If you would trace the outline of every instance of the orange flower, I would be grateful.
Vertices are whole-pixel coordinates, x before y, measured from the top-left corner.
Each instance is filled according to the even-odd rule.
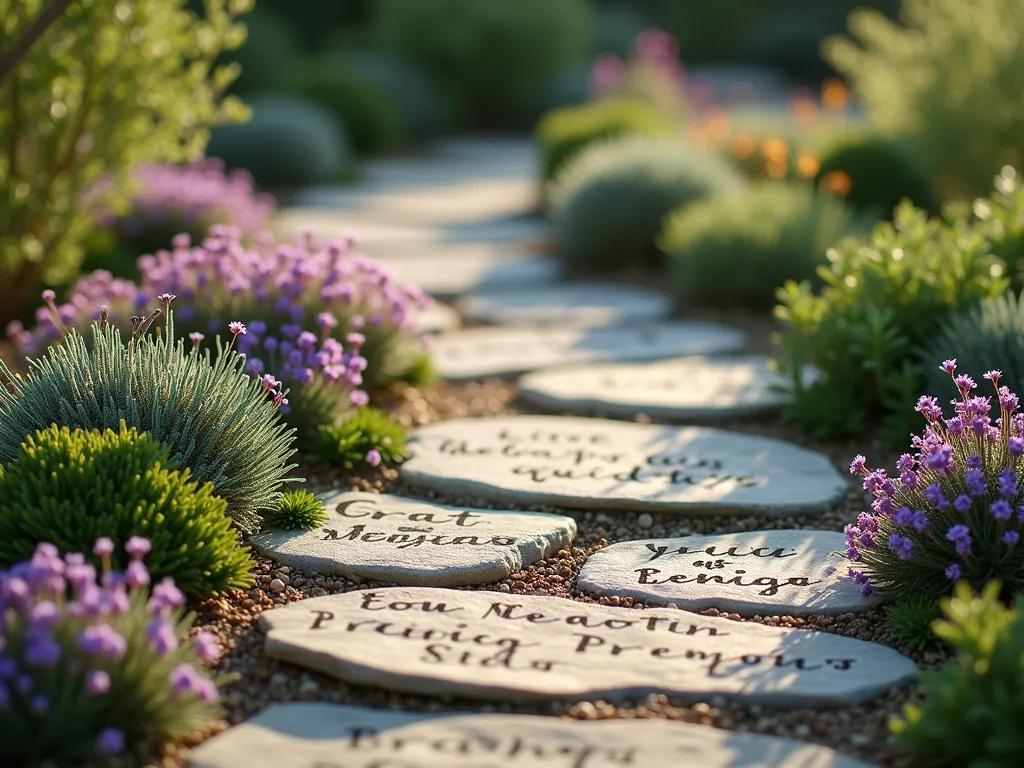
[[[812,154],[805,152],[800,154],[797,160],[796,165],[797,174],[803,178],[812,178],[817,175],[820,168],[820,164],[817,158]]]
[[[766,159],[771,162],[784,163],[788,157],[789,147],[785,140],[777,137],[772,137],[767,139],[763,142],[761,150]]]
[[[732,142],[732,154],[738,159],[745,160],[753,156],[757,148],[756,142],[753,137],[746,135],[740,135]]]
[[[852,179],[848,174],[842,171],[832,171],[823,176],[820,183],[820,187],[826,191],[841,196],[847,196],[852,189]]]
[[[841,111],[845,109],[849,102],[849,91],[843,82],[834,78],[830,78],[825,81],[822,87],[822,102],[826,109],[834,111]]]

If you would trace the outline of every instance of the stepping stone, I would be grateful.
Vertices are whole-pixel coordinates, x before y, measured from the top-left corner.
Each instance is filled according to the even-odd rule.
[[[437,338],[432,354],[439,375],[448,379],[465,379],[514,374],[555,366],[600,362],[652,360],[682,356],[734,352],[744,347],[745,339],[743,332],[719,324],[699,321],[675,321],[662,323],[586,328],[556,327],[518,328],[513,327],[479,328],[444,334]]]
[[[697,611],[711,608],[743,615],[833,615],[864,611],[874,607],[876,600],[862,597],[860,589],[847,575],[850,564],[845,555],[845,535],[840,532],[804,530],[774,530],[723,535],[632,541],[614,544],[593,554],[583,566],[576,584],[582,592],[642,599],[653,604],[675,603],[679,607]]]
[[[257,716],[209,740],[190,752],[191,768],[282,768],[286,766],[340,768],[339,756],[344,756],[344,768],[475,768],[501,766],[512,768],[605,768],[695,766],[702,768],[870,768],[867,764],[823,747],[775,737],[735,732],[700,725],[650,720],[610,720],[591,722],[525,715],[452,713],[429,714],[362,708],[335,704],[298,702],[271,705]]]
[[[520,394],[526,400],[542,408],[563,412],[587,414],[595,412],[629,418],[641,414],[664,420],[709,420],[763,415],[777,410],[791,398],[779,388],[790,382],[771,369],[769,358],[760,356],[725,357],[700,357],[696,356],[641,364],[612,364],[556,368],[529,374],[519,381]]]
[[[394,243],[368,251],[374,259],[387,266],[400,283],[414,283],[427,293],[437,298],[454,298],[477,289],[535,286],[558,281],[562,275],[561,265],[555,259],[534,257],[520,247],[468,243],[454,244],[427,241]]]
[[[461,324],[461,317],[455,309],[448,305],[435,302],[429,308],[416,310],[415,314],[416,322],[416,330],[420,333],[436,333],[453,330],[459,328]]]
[[[410,457],[399,470],[403,480],[454,496],[463,494],[526,505],[550,505],[583,508],[612,508],[708,515],[759,513],[774,516],[822,512],[843,497],[848,485],[826,456],[780,440],[699,427],[681,428],[575,417],[515,416],[491,419],[456,419],[415,429],[409,440]]]
[[[516,216],[514,217],[498,218],[488,221],[450,225],[446,228],[446,237],[452,241],[465,242],[494,242],[537,241],[549,238],[551,233],[549,224],[541,218],[526,216]]]
[[[321,497],[327,507],[328,519],[319,529],[304,531],[271,531],[252,537],[251,544],[259,552],[283,564],[327,574],[340,574],[416,586],[454,586],[498,581],[569,546],[576,534],[576,523],[572,518],[550,514],[455,508],[383,494],[352,492],[334,492]]]
[[[459,304],[459,309],[469,318],[485,323],[511,325],[565,325],[584,326],[607,325],[637,321],[656,321],[667,317],[673,310],[673,300],[667,295],[637,287],[592,283],[566,283],[560,285],[480,292],[464,299]]]
[[[428,695],[459,695],[500,701],[543,698],[617,698],[659,693],[697,698],[719,695],[750,704],[785,706],[838,706],[870,699],[914,678],[915,663],[886,646],[833,634],[739,622],[670,609],[639,610],[580,603],[556,597],[436,589],[420,587],[351,592],[303,600],[262,612],[260,622],[266,633],[266,657],[295,664],[353,683]]]

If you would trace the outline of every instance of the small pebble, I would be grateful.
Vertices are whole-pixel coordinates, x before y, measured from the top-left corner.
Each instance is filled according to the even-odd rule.
[[[270,583],[270,589],[275,592],[282,592],[285,588],[285,583],[280,579],[274,578]]]
[[[653,516],[648,513],[644,513],[639,516],[637,520],[638,525],[642,528],[646,529],[652,527],[654,522]]]

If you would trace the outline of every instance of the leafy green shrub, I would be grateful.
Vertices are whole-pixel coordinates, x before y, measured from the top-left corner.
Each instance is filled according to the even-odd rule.
[[[654,242],[665,216],[686,203],[738,191],[742,183],[734,170],[716,156],[699,152],[682,140],[627,136],[590,147],[565,169],[554,182],[550,197],[554,211],[556,236],[560,255],[570,267],[579,270],[613,270],[617,268],[658,265],[662,258]]]
[[[284,530],[315,529],[326,521],[327,517],[324,505],[320,499],[308,491],[301,490],[287,492],[283,494],[278,505],[264,516],[265,527],[273,529]]]
[[[422,140],[433,138],[445,131],[452,122],[451,107],[437,85],[422,72],[396,56],[378,52],[360,52],[339,57],[343,66],[366,82],[371,84],[379,90],[392,96],[402,116],[403,127],[412,138]]]
[[[1019,175],[1013,167],[1005,166],[995,180],[995,191],[986,199],[948,205],[945,215],[984,233],[989,240],[993,253],[1007,264],[1010,275],[1018,287],[1024,287],[1024,184],[1020,183]]]
[[[405,139],[401,113],[393,96],[352,72],[342,68],[333,57],[319,57],[301,63],[291,68],[282,80],[284,91],[318,104],[330,111],[342,125],[356,151],[371,153],[388,151],[400,145]]]
[[[137,746],[154,746],[208,728],[219,716],[217,683],[196,668],[221,654],[217,638],[208,632],[198,633],[193,640],[181,642],[193,621],[183,613],[184,596],[169,577],[147,590],[151,577],[143,561],[151,544],[137,535],[124,543],[130,561],[120,579],[110,580],[114,541],[99,538],[91,550],[102,562],[103,578],[98,579],[95,567],[85,564],[83,553],[67,553],[63,559],[53,544],[40,543],[31,559],[0,575],[8,590],[0,589],[0,702],[0,760],[5,766],[98,764]],[[9,589],[18,583],[20,596]]]
[[[771,306],[776,289],[787,280],[811,280],[825,260],[826,250],[844,236],[870,231],[871,219],[856,214],[839,200],[815,195],[806,185],[782,182],[765,182],[740,195],[713,198],[685,206],[667,218],[658,245],[668,256],[673,286],[683,302]]]
[[[315,453],[316,460],[325,465],[353,469],[368,466],[377,466],[383,463],[388,465],[401,463],[406,457],[406,437],[403,428],[384,412],[374,408],[362,407],[354,415],[335,426],[322,429]]]
[[[541,177],[544,184],[554,180],[566,165],[592,143],[615,137],[634,134],[656,137],[672,135],[674,129],[655,107],[639,100],[608,99],[581,106],[557,108],[545,115],[538,124],[535,131],[535,139],[541,155]]]
[[[886,618],[886,626],[889,634],[896,642],[922,648],[939,645],[932,629],[934,622],[941,617],[941,609],[938,601],[933,598],[922,598],[918,597],[888,607]]]
[[[992,583],[975,596],[967,584],[958,585],[953,597],[943,601],[944,619],[935,623],[934,632],[957,650],[956,657],[940,669],[922,672],[919,681],[926,700],[922,708],[910,704],[904,708],[904,719],[892,722],[895,739],[910,748],[920,765],[940,766],[1012,766],[1018,764],[1024,741],[1020,726],[1021,704],[1020,693],[1024,688],[1024,615],[1019,604],[1009,609],[1000,601],[1000,584]]]
[[[166,449],[149,435],[126,428],[122,420],[118,432],[71,430],[54,425],[25,439],[16,460],[0,468],[0,565],[9,566],[30,556],[40,542],[51,542],[64,551],[87,551],[95,539],[104,536],[126,541],[132,536],[143,536],[153,544],[147,564],[154,579],[170,576],[181,589],[193,596],[205,596],[250,585],[248,549],[239,548],[237,535],[226,516],[226,502],[213,495],[212,485],[199,486],[190,480],[188,470],[178,472]],[[114,567],[123,568],[128,563],[114,559]]]
[[[334,116],[322,106],[304,99],[284,96],[268,96],[252,101],[252,119],[244,125],[223,126],[214,131],[207,150],[208,156],[221,158],[229,168],[242,168],[248,171],[262,187],[298,186],[337,181],[351,165],[347,138]]]
[[[426,71],[446,92],[467,120],[484,123],[500,121],[516,115],[530,103],[552,75],[580,58],[585,53],[588,16],[586,0],[518,0],[514,3],[467,0],[379,0],[375,19],[376,34],[384,47]]]
[[[1024,389],[1024,294],[1019,297],[1011,291],[1001,295],[985,298],[976,305],[946,318],[933,332],[925,351],[921,353],[921,360],[930,363],[955,351],[961,367],[969,371],[986,371],[997,369],[1003,371],[1007,384]],[[928,391],[939,391],[948,383],[948,377],[934,365],[926,365]]]
[[[783,415],[818,436],[855,435],[862,427],[862,418],[887,414],[894,430],[906,434],[906,414],[923,384],[923,373],[912,354],[932,337],[936,325],[951,313],[971,306],[976,300],[1001,293],[1007,286],[1003,264],[991,255],[985,236],[958,224],[928,219],[925,213],[907,204],[898,207],[893,222],[880,223],[869,237],[846,239],[827,252],[828,264],[820,273],[825,284],[817,291],[808,283],[787,282],[779,292],[775,313],[783,327],[780,362],[793,379],[794,402]],[[812,364],[822,373],[822,378],[808,389],[793,374]]]
[[[1004,164],[1019,166],[1024,160],[1024,48],[1019,37],[1024,26],[1024,5],[1017,0],[980,0],[968,4],[955,0],[903,0],[900,26],[876,12],[863,10],[852,13],[848,23],[852,38],[831,38],[825,48],[826,57],[847,78],[875,124],[884,131],[907,136],[922,148],[926,160],[935,174],[938,194],[944,199],[967,198],[987,193],[991,178]]]
[[[872,512],[861,513],[855,525],[846,526],[847,557],[859,566],[849,574],[865,591],[900,601],[943,597],[950,592],[951,584],[963,580],[978,588],[994,577],[1002,580],[1008,595],[1024,589],[1024,546],[1019,546],[1024,518],[1017,466],[1024,451],[1024,413],[1015,415],[1019,405],[1018,396],[1001,383],[1002,373],[994,369],[984,374],[996,393],[999,406],[993,425],[991,397],[972,395],[978,384],[968,375],[956,375],[957,361],[949,358],[940,364],[961,398],[953,401],[956,415],[944,418],[937,396],[920,396],[915,409],[928,423],[921,437],[911,436],[915,452],[903,454],[897,462],[898,473],[889,478],[884,470],[868,470],[864,456],[856,456],[849,470],[864,477],[864,489],[873,495]]]
[[[184,9],[186,0],[125,4],[120,0],[96,0],[91,3],[71,2],[0,82],[0,133],[3,143],[0,166],[0,326],[20,316],[43,282],[59,285],[75,273],[82,255],[80,245],[94,224],[89,213],[77,205],[79,196],[98,178],[110,174],[119,185],[134,166],[148,162],[177,162],[201,157],[211,124],[245,117],[241,104],[220,97],[238,70],[214,66],[219,52],[241,44],[245,31],[233,21],[251,2],[208,0],[205,20]],[[0,0],[0,33],[6,53],[22,40],[37,17],[50,5],[48,0]]]
[[[897,141],[872,133],[846,137],[825,148],[819,157],[820,167],[814,183],[820,186],[832,175],[843,175],[845,183],[840,185],[844,190],[842,196],[849,204],[866,209],[873,209],[887,219],[901,200],[907,199],[917,207],[933,212],[936,208],[931,179],[920,161],[912,155],[913,148],[905,142]]]
[[[153,316],[125,343],[117,329],[106,325],[105,316],[93,327],[91,344],[72,329],[61,343],[48,349],[41,358],[29,360],[30,372],[24,377],[14,375],[0,359],[0,375],[12,380],[10,388],[0,387],[0,461],[16,461],[24,438],[53,424],[86,430],[118,428],[121,421],[166,445],[174,462],[189,469],[192,481],[213,484],[215,494],[227,502],[227,511],[242,532],[258,531],[262,512],[275,506],[289,470],[294,430],[284,430],[278,410],[284,396],[270,397],[261,380],[244,374],[245,358],[218,346],[216,358],[174,341],[173,321],[169,312],[163,334],[155,338],[144,331]]]
[[[257,95],[275,89],[280,83],[282,74],[300,57],[301,46],[288,16],[264,7],[264,2],[259,2],[257,8],[245,18],[246,35],[245,42],[238,48],[223,56],[224,62],[237,64],[240,71],[238,78],[232,83],[232,92],[248,96]]]

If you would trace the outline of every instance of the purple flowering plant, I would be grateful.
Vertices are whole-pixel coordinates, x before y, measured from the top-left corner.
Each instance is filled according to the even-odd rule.
[[[1020,539],[1024,530],[1024,499],[1020,487],[1024,449],[1024,412],[1018,413],[1019,398],[999,381],[1003,374],[995,369],[983,375],[992,384],[999,411],[993,412],[992,396],[976,395],[977,383],[970,375],[956,373],[956,360],[945,360],[940,368],[951,377],[960,398],[951,401],[956,414],[945,417],[936,397],[922,395],[915,408],[927,421],[923,434],[912,438],[913,452],[904,454],[897,461],[898,476],[889,476],[885,469],[869,469],[863,456],[854,457],[850,473],[863,475],[864,489],[873,495],[872,512],[861,512],[855,524],[846,526],[847,556],[854,564],[849,573],[866,594],[874,593],[899,602],[911,599],[936,599],[952,592],[953,583],[964,580],[978,590],[993,577],[1001,580],[1008,595],[1024,589],[1024,548]]]
[[[123,573],[112,570],[110,563],[117,546],[108,538],[96,539],[93,552],[102,564],[99,574],[82,553],[61,554],[53,544],[41,543],[30,560],[0,572],[0,735],[0,764],[22,765],[42,759],[64,763],[118,755],[140,743],[155,744],[202,729],[218,715],[218,687],[201,668],[221,654],[217,637],[205,632],[183,641],[193,621],[184,612],[185,597],[168,577],[153,585],[144,561],[151,548],[148,540],[134,535],[123,544],[128,564]]]
[[[242,242],[238,228],[217,226],[198,246],[185,233],[175,237],[170,250],[139,258],[139,284],[99,271],[82,277],[55,313],[44,308],[37,313],[37,325],[31,333],[16,323],[7,330],[24,354],[34,354],[63,335],[60,326],[85,327],[95,319],[98,307],[108,306],[112,320],[128,331],[128,318],[157,299],[165,303],[177,298],[175,322],[197,348],[208,346],[214,335],[227,329],[237,337],[236,350],[247,357],[246,373],[265,380],[271,371],[292,394],[281,410],[303,440],[314,436],[318,428],[337,423],[344,415],[368,402],[367,387],[380,386],[396,379],[415,379],[425,370],[426,350],[415,333],[416,309],[428,307],[432,301],[414,285],[400,286],[385,266],[353,251],[353,238],[320,244],[311,234],[294,243],[248,247]],[[226,320],[244,319],[237,333]]]

